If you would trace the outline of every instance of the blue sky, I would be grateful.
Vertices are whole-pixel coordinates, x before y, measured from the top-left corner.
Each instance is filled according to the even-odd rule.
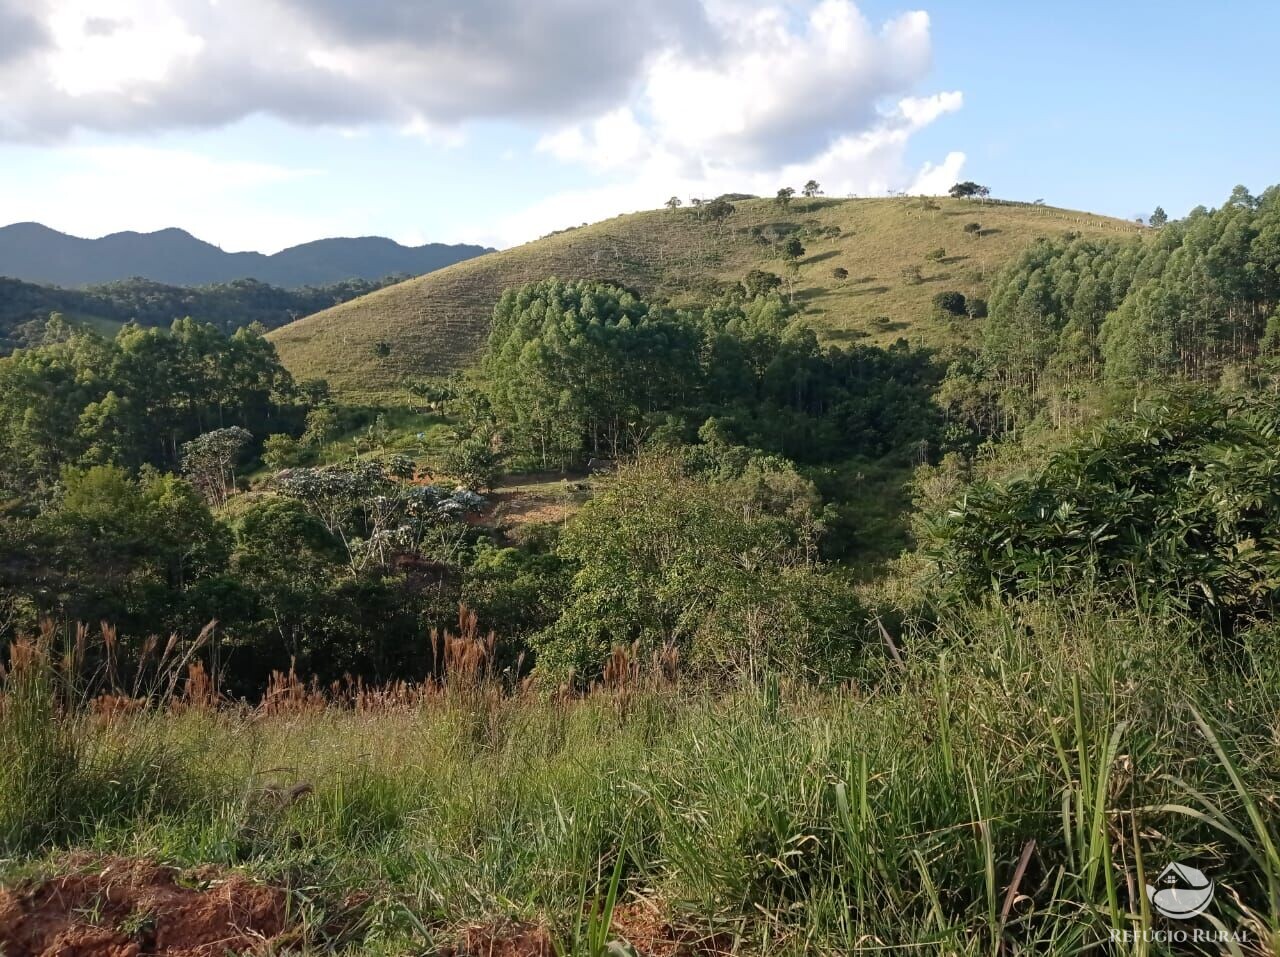
[[[1238,181],[1256,190],[1274,181],[1280,137],[1269,47],[1280,34],[1280,8],[1262,3],[1233,3],[1228,14],[1190,3],[928,3],[921,6],[839,0],[384,0],[0,0],[0,223],[35,219],[80,236],[177,225],[229,249],[273,250],[320,236],[382,234],[410,243],[438,240],[510,245],[567,225],[661,204],[670,194],[703,195],[730,189],[765,192],[815,176],[834,194],[881,195],[889,189],[936,193],[960,176],[989,184],[996,194],[1129,217],[1161,204],[1173,215],[1221,202]]]

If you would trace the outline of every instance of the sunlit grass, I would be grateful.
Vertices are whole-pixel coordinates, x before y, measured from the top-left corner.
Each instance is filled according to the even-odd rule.
[[[839,692],[820,693],[776,679],[749,690],[646,686],[570,699],[533,690],[512,695],[477,686],[449,689],[404,709],[326,709],[269,715],[246,709],[151,711],[106,720],[51,712],[47,687],[9,678],[0,735],[5,800],[0,820],[11,872],[70,847],[241,867],[294,889],[320,948],[324,929],[354,889],[372,896],[342,932],[360,952],[430,952],[464,924],[502,917],[545,923],[573,953],[598,953],[613,885],[619,902],[650,899],[684,926],[738,940],[740,953],[843,954],[878,948],[911,948],[905,952],[1072,954],[1153,921],[1141,885],[1172,859],[1196,864],[1219,883],[1213,918],[1261,943],[1277,931],[1280,691],[1261,632],[1233,652],[1207,656],[1196,635],[1121,616],[1032,605],[1013,610],[970,610],[934,632],[902,635],[902,666],[869,651],[866,680]],[[288,789],[303,782],[312,790],[294,799]]]

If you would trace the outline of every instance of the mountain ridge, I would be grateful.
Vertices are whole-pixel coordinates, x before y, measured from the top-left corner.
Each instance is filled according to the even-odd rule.
[[[491,248],[470,244],[430,243],[407,247],[383,236],[327,237],[292,246],[270,255],[257,252],[228,252],[176,226],[149,232],[123,230],[95,238],[77,237],[36,222],[22,222],[0,227],[0,275],[29,282],[77,289],[136,277],[176,286],[198,286],[249,279],[291,289],[357,279],[376,280],[392,274],[420,275],[490,252]]]

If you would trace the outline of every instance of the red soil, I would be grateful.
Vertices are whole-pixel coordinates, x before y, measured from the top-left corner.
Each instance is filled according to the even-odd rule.
[[[0,890],[0,952],[9,957],[220,957],[268,949],[278,952],[289,944],[286,896],[282,890],[254,883],[242,875],[221,873],[206,867],[181,883],[176,869],[143,860],[121,858],[71,859],[65,875]]]

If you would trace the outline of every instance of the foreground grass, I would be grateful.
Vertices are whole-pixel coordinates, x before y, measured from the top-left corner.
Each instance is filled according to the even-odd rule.
[[[1147,908],[1141,885],[1171,860],[1195,864],[1218,881],[1212,919],[1252,937],[1237,953],[1264,953],[1276,931],[1280,860],[1276,852],[1280,679],[1261,636],[1212,657],[1196,646],[1196,633],[1119,617],[1026,607],[975,612],[932,633],[903,640],[904,665],[872,665],[858,687],[820,692],[775,682],[730,694],[662,687],[603,692],[578,700],[455,689],[413,709],[284,713],[188,711],[111,719],[56,718],[42,695],[11,681],[0,732],[0,828],[6,877],[52,867],[61,848],[148,855],[176,863],[234,865],[289,887],[317,950],[429,954],[469,923],[514,917],[548,924],[567,952],[592,953],[589,915],[616,877],[620,901],[644,898],[693,930],[723,934],[740,953],[1080,953],[1164,953],[1160,944],[1103,945],[1112,930],[1162,926]],[[278,796],[300,781],[315,791],[294,804]]]

